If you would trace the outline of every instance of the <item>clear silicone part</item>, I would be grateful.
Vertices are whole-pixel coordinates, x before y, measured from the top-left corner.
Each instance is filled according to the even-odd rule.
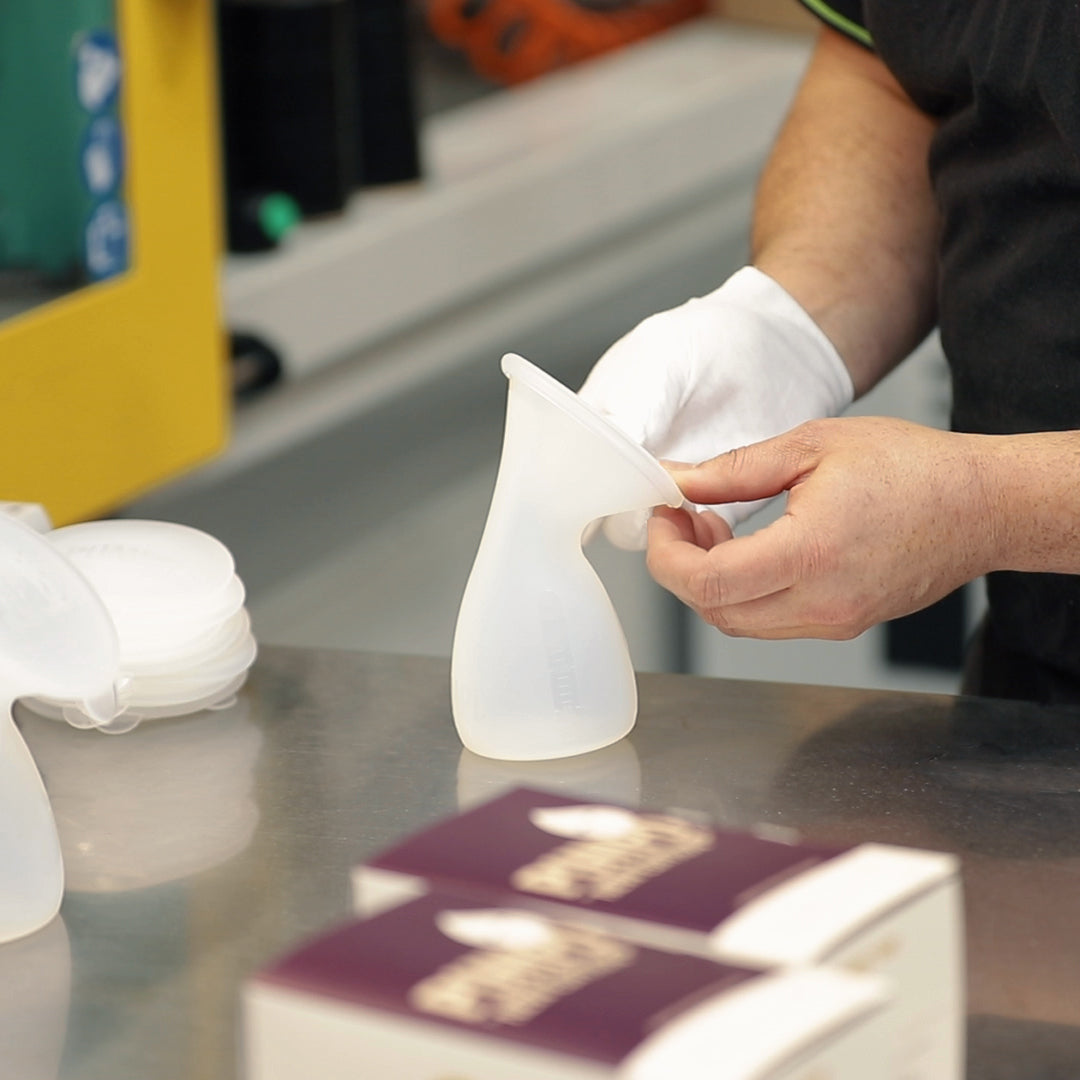
[[[245,608],[239,615],[237,623],[233,623],[227,635],[214,634],[215,648],[179,654],[168,663],[135,667],[124,667],[123,672],[131,684],[167,686],[173,684],[183,684],[193,680],[214,678],[220,672],[233,672],[249,664],[254,658],[256,644],[251,629],[250,618]]]
[[[153,652],[146,650],[135,653],[121,649],[121,665],[124,673],[133,677],[189,670],[202,664],[216,661],[237,645],[250,631],[250,617],[245,607],[216,626],[209,627],[168,649],[160,648]]]
[[[121,677],[118,684],[118,708],[108,720],[96,719],[87,713],[84,706],[77,703],[41,696],[25,697],[22,704],[38,714],[55,719],[63,719],[76,728],[95,727],[107,733],[123,733],[131,730],[143,720],[151,717],[187,715],[216,705],[241,685],[257,655],[257,644],[253,635],[247,633],[235,646],[213,663],[163,677]]]
[[[221,709],[232,704],[236,695],[246,682],[250,668],[245,668],[234,676],[219,684],[201,688],[197,697],[192,697],[185,701],[178,701],[174,698],[155,703],[149,701],[133,706],[133,711],[142,719],[150,719],[185,716],[204,711]]]
[[[46,925],[58,911],[63,891],[63,867],[53,812],[35,763],[12,718],[14,699],[38,693],[85,703],[94,721],[107,720],[116,709],[114,687],[117,665],[117,641],[110,618],[91,585],[44,537],[17,520],[0,515],[0,784],[0,943],[22,937]]]
[[[168,676],[135,678],[129,679],[123,697],[132,705],[151,700],[158,702],[173,700],[178,702],[191,699],[201,695],[203,688],[225,682],[251,666],[257,654],[257,645],[253,636],[249,634],[219,662]]]
[[[202,649],[209,637],[220,632],[228,623],[234,625],[243,608],[244,587],[239,578],[234,577],[233,582],[222,596],[221,601],[210,607],[175,606],[170,610],[117,610],[110,607],[119,638],[122,662],[126,667],[150,665],[170,661],[177,655]]]
[[[148,718],[183,716],[206,709],[218,707],[242,685],[258,653],[257,641],[250,630],[250,618],[245,608],[235,618],[236,628],[219,651],[202,656],[198,662],[176,665],[153,673],[123,670],[118,679],[115,709],[108,717],[93,717],[84,704],[40,695],[24,697],[23,704],[35,713],[53,719],[60,719],[77,728],[95,728],[110,734],[126,733]]]
[[[121,598],[107,592],[101,595],[111,613],[122,615],[125,621],[141,633],[160,627],[163,619],[167,619],[176,632],[193,632],[204,626],[223,621],[236,613],[243,605],[245,594],[244,585],[235,574],[225,588],[211,595],[194,590],[186,597],[166,592],[161,600],[152,595],[135,595],[129,598]]]
[[[117,519],[69,526],[49,534],[50,541],[85,574],[100,594],[118,632],[121,665],[126,671],[183,663],[185,655],[202,650],[205,640],[242,609],[245,593],[228,549],[216,539],[196,529],[168,522]]]
[[[615,742],[631,731],[637,712],[636,683],[622,627],[605,589],[582,550],[582,535],[591,521],[615,513],[683,503],[677,484],[651,455],[577,398],[573,392],[520,356],[507,355],[501,364],[510,384],[501,462],[486,525],[459,611],[452,652],[451,696],[455,724],[464,745],[478,755],[506,760],[538,760],[584,754]]]
[[[232,704],[238,692],[247,680],[249,669],[245,669],[226,681],[198,687],[182,700],[173,695],[166,696],[163,700],[136,700],[128,704],[110,721],[103,723],[91,720],[79,707],[46,698],[25,698],[19,703],[34,713],[46,719],[64,721],[73,727],[85,729],[94,728],[106,734],[125,734],[133,730],[146,720],[183,717],[206,711],[221,709]]]
[[[113,519],[70,525],[47,534],[51,542],[87,577],[114,616],[168,613],[180,619],[187,612],[195,619],[215,617],[222,600],[234,583],[235,563],[226,545],[199,530],[172,522]]]

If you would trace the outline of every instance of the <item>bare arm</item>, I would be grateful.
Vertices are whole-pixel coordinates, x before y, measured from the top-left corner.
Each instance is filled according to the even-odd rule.
[[[833,30],[824,31],[762,178],[758,193],[753,233],[753,263],[787,289],[830,338],[850,371],[857,395],[864,393],[908,354],[931,329],[935,318],[935,251],[939,224],[927,170],[927,154],[935,123],[916,107],[878,58]]]
[[[685,495],[698,504],[716,504],[788,493],[785,515],[754,534],[733,539],[727,524],[716,515],[659,509],[650,523],[649,565],[656,579],[726,633],[766,638],[854,636],[877,622],[918,610],[980,574],[996,570],[1080,573],[1080,431],[993,436],[946,432],[879,417],[815,421],[674,474]],[[753,238],[754,263],[795,297],[831,340],[850,371],[857,394],[868,390],[915,346],[934,324],[938,219],[927,174],[927,155],[934,128],[875,57],[833,31],[824,31],[759,187]]]

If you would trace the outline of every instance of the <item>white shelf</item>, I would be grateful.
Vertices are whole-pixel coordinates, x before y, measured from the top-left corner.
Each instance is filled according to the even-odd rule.
[[[341,216],[302,225],[277,252],[229,259],[224,284],[229,327],[261,334],[280,350],[289,376],[304,376],[527,275],[574,257],[724,186],[760,166],[809,53],[805,39],[740,29],[705,18],[619,52],[459,108],[430,121],[423,134],[425,178],[414,185],[361,192]]]

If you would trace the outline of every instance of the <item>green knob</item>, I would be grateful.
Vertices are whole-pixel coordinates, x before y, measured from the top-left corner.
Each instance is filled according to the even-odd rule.
[[[259,224],[266,236],[271,240],[276,242],[282,239],[301,219],[302,213],[298,204],[291,196],[283,193],[275,193],[263,197],[259,202],[257,213]]]

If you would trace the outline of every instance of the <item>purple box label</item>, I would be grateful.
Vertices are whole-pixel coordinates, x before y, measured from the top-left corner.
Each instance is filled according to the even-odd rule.
[[[524,910],[480,906],[468,900],[432,893],[363,922],[349,923],[302,948],[258,976],[263,982],[615,1065],[668,1020],[701,1001],[755,977],[756,973],[692,956],[647,949],[593,931],[559,924]]]
[[[844,849],[785,843],[744,833],[721,831],[673,815],[639,812],[616,806],[584,802],[549,793],[520,789],[434,825],[371,860],[372,866],[426,878],[437,887],[486,895],[508,893],[551,899],[593,910],[708,933],[749,900],[782,881],[839,854]]]

